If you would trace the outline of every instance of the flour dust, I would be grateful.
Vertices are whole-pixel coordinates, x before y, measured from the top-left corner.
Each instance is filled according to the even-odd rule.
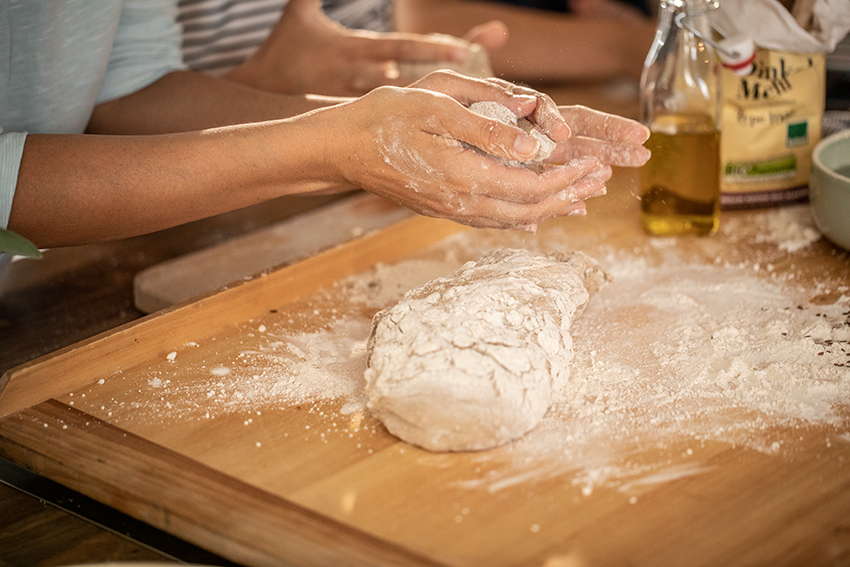
[[[666,240],[653,240],[650,245],[672,256],[659,265],[627,250],[587,249],[615,279],[593,298],[572,327],[575,355],[571,379],[540,425],[524,438],[503,448],[467,455],[482,473],[455,481],[456,487],[495,492],[525,483],[561,478],[589,494],[601,486],[637,493],[644,486],[704,472],[707,467],[692,455],[707,447],[738,447],[782,458],[795,453],[795,432],[818,426],[832,432],[824,443],[850,443],[850,288],[825,281],[809,290],[799,284],[792,270],[780,270],[756,261],[693,263],[675,256],[675,247]],[[304,325],[282,313],[254,322],[243,334],[231,360],[208,369],[185,345],[147,377],[138,404],[148,403],[143,396],[161,396],[165,418],[198,419],[309,404],[321,405],[329,422],[364,411],[362,391],[366,344],[372,313],[398,301],[406,290],[448,273],[486,251],[487,241],[462,233],[444,241],[428,258],[377,266],[319,293],[315,315],[319,323]],[[747,241],[787,252],[803,252],[818,239],[809,224],[779,211],[745,227],[727,223],[727,239],[754,226],[759,229]],[[172,373],[182,367],[193,379],[181,380]],[[524,246],[546,248],[546,241],[525,241]],[[365,415],[364,423],[380,432],[380,426]]]

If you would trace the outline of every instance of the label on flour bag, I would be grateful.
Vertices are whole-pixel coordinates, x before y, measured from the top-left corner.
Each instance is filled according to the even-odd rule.
[[[795,53],[758,49],[751,74],[739,76],[725,67],[721,72],[723,98],[721,122],[721,205],[726,209],[764,207],[805,201],[808,197],[808,184],[812,150],[821,137],[821,125],[825,102],[825,57],[823,53]]]

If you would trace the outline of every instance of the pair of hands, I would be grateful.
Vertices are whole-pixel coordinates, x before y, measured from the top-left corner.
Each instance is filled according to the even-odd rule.
[[[495,21],[476,26],[463,39],[441,35],[424,35],[409,33],[384,33],[348,29],[328,18],[322,10],[321,0],[289,0],[279,20],[266,40],[251,57],[225,75],[227,79],[267,91],[285,94],[316,94],[336,96],[360,96],[380,86],[404,86],[410,82],[399,76],[397,64],[401,62],[440,62],[461,65],[470,57],[471,43],[477,43],[489,50],[496,49],[508,40],[505,25]]]
[[[403,79],[394,75],[396,61],[441,61],[460,64],[470,55],[468,42],[480,43],[491,51],[507,41],[507,30],[498,22],[488,22],[470,30],[463,40],[451,37],[349,30],[326,18],[319,0],[291,0],[269,37],[254,55],[225,77],[266,91],[354,96],[367,94],[336,109],[342,124],[356,126],[342,136],[337,126],[326,136],[341,143],[354,142],[350,149],[336,149],[336,178],[393,200],[421,214],[447,218],[473,226],[534,230],[539,222],[550,217],[586,213],[584,199],[605,194],[605,182],[612,176],[611,165],[630,167],[643,165],[650,154],[643,146],[649,131],[633,121],[578,106],[558,108],[548,96],[498,79],[476,80],[445,72],[432,73],[405,89],[377,87],[402,86]],[[549,162],[557,165],[538,175],[522,168],[508,167],[463,146],[463,141],[495,156],[523,162],[537,153],[537,142],[522,131],[468,111],[466,107],[482,99],[504,103],[520,117],[527,116],[559,144]]]
[[[541,220],[585,212],[584,199],[605,194],[605,183],[612,175],[611,165],[635,168],[646,163],[650,152],[642,146],[650,132],[636,121],[577,106],[559,108],[544,94],[497,79],[479,80],[444,71],[433,73],[408,88],[381,87],[360,98],[320,112],[347,126],[344,132],[336,132],[334,153],[338,178],[409,207],[420,214],[446,218],[471,226],[533,230]],[[466,108],[475,101],[499,101],[520,117],[528,117],[559,144],[548,162],[554,165],[539,174],[524,168],[502,165],[498,160],[463,146],[463,141],[496,157],[525,162],[537,154],[538,142],[519,129],[473,113]]]

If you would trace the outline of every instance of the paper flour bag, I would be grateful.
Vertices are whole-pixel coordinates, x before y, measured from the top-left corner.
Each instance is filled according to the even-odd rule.
[[[808,184],[812,150],[821,137],[821,125],[825,102],[825,54],[832,51],[850,29],[850,0],[801,0],[781,2],[774,0],[723,0],[719,10],[714,12],[712,20],[723,35],[744,35],[752,38],[757,48],[751,72],[741,77],[725,67],[721,72],[722,89],[721,140],[721,204],[726,209],[770,206],[805,201],[808,197]]]

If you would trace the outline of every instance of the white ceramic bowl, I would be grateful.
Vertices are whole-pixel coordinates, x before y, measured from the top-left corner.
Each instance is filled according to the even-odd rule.
[[[813,152],[812,167],[810,179],[810,205],[813,217],[817,227],[829,240],[842,247],[850,250],[850,128],[826,137],[817,144]]]

